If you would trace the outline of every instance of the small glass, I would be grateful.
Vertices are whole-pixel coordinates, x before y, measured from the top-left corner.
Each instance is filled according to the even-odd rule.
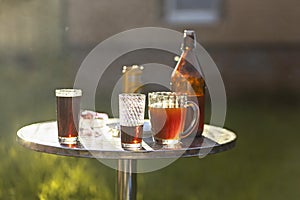
[[[80,100],[82,95],[82,91],[79,89],[58,89],[56,90],[55,90],[57,106],[57,117],[58,133],[58,137],[60,144],[76,144],[78,141],[79,120],[80,118]]]
[[[145,95],[136,93],[124,93],[119,95],[119,110],[120,120],[121,140],[121,144],[124,150],[137,150],[141,149],[141,145],[143,132],[144,117],[145,109]]]

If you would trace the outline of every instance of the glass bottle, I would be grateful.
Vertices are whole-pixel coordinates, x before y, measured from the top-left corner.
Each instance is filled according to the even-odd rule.
[[[205,90],[205,83],[203,75],[201,71],[200,65],[197,59],[194,49],[196,45],[196,36],[195,31],[191,30],[184,30],[183,42],[181,47],[182,53],[171,76],[171,87],[172,91],[180,93],[187,93],[189,100],[194,102],[198,104],[200,111],[200,117],[197,131],[195,136],[201,136],[203,131],[204,123],[204,112]],[[192,113],[188,110],[186,118],[186,126],[188,126],[192,119]]]
[[[137,65],[133,65],[131,66],[123,66],[122,72],[123,74],[123,92],[126,93],[140,93],[142,88],[142,81],[141,79],[144,67],[142,66]]]

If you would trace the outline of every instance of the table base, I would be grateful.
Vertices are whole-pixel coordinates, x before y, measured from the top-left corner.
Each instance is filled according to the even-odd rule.
[[[129,160],[125,159],[123,160],[118,160],[117,182],[117,186],[116,190],[117,198],[119,200],[136,200],[137,186],[137,174],[133,172],[136,172],[137,162],[136,160]]]

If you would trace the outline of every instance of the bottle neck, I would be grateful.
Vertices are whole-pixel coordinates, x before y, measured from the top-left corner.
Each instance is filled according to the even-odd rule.
[[[182,49],[181,57],[183,58],[185,58],[189,57],[189,54],[193,53],[193,49],[195,48],[187,47],[183,48],[182,46],[181,51]]]
[[[196,36],[194,31],[192,30],[185,30],[184,33],[183,42],[181,48],[182,51],[187,50],[194,49],[196,45]]]
[[[195,45],[193,43],[189,42],[186,42],[182,43],[182,44],[181,48],[182,52],[187,51],[192,51],[195,47]]]

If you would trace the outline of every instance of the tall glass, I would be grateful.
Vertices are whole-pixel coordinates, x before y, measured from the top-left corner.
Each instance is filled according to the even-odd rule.
[[[78,140],[79,121],[80,117],[80,100],[82,95],[82,91],[79,89],[59,89],[55,90],[57,106],[57,116],[58,134],[58,138],[60,143],[63,144],[76,144]]]

